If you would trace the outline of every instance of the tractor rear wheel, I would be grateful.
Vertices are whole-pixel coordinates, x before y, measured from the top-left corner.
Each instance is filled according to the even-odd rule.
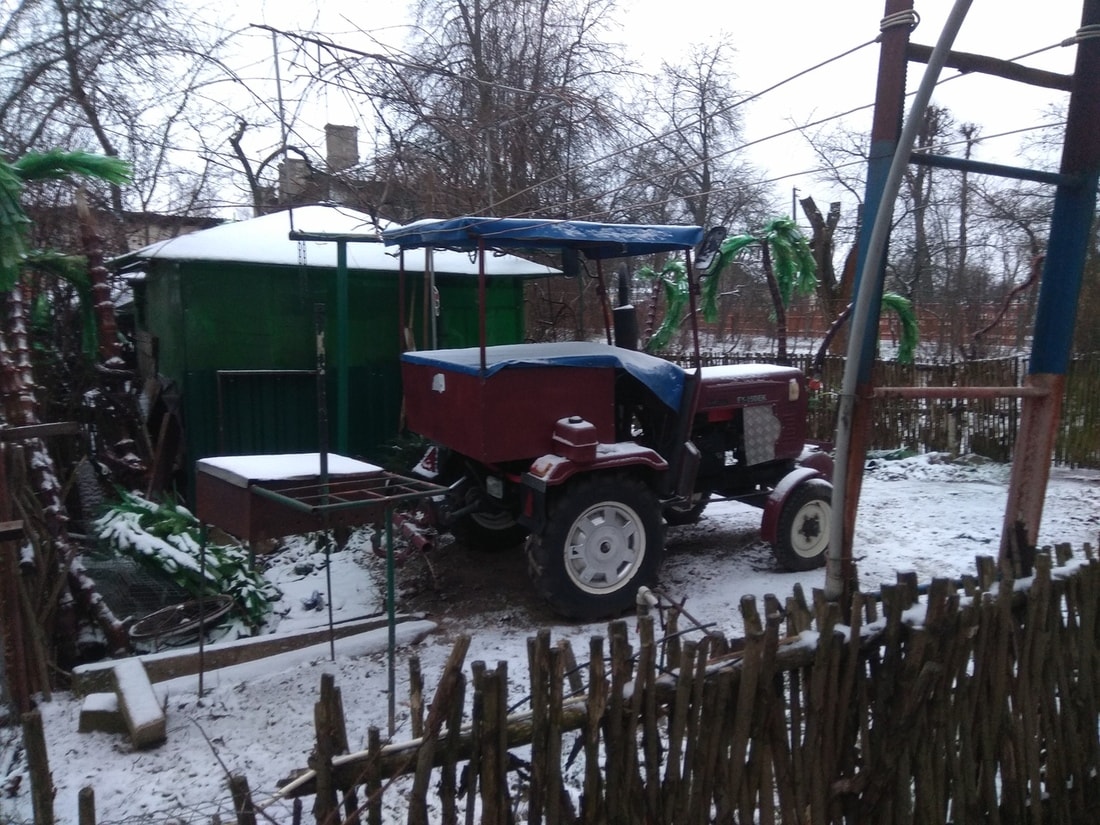
[[[529,536],[527,546],[531,578],[537,590],[559,614],[571,619],[592,620],[618,615],[634,605],[638,588],[653,583],[663,555],[665,530],[656,494],[639,479],[630,476],[597,474],[572,481],[551,501],[544,532]]]
[[[830,536],[832,513],[831,503],[833,486],[826,481],[816,478],[805,481],[793,490],[784,503],[779,514],[777,536],[773,550],[777,559],[784,568],[791,571],[807,571],[824,565]]]

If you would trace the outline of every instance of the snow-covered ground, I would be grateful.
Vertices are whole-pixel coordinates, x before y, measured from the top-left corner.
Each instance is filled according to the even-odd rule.
[[[209,822],[215,813],[232,822],[227,774],[245,774],[257,802],[271,797],[278,780],[305,766],[313,742],[313,707],[323,673],[333,673],[342,694],[352,747],[363,745],[369,726],[387,732],[389,667],[385,630],[338,646],[332,659],[328,644],[235,671],[206,674],[201,699],[193,679],[168,684],[168,742],[149,750],[135,751],[123,735],[77,732],[80,701],[65,693],[39,705],[45,721],[58,822],[76,822],[78,793],[83,786],[94,787],[99,822]],[[1009,468],[979,461],[954,463],[933,455],[893,461],[870,461],[861,499],[855,548],[864,591],[895,580],[897,572],[915,570],[921,582],[973,572],[975,556],[997,554]],[[522,558],[478,555],[457,546],[440,546],[433,561],[414,557],[396,571],[399,608],[424,612],[432,632],[415,643],[411,626],[395,656],[395,742],[408,738],[407,679],[409,656],[419,657],[430,695],[457,633],[473,637],[466,661],[508,662],[516,699],[525,693],[526,640],[541,628],[551,627],[553,641],[569,639],[582,659],[590,636],[604,634],[606,624],[563,624],[530,597]],[[659,590],[666,599],[683,602],[692,617],[734,637],[742,633],[738,605],[743,594],[788,596],[797,581],[809,592],[823,584],[823,573],[792,574],[780,571],[757,535],[759,512],[737,504],[712,504],[698,525],[671,529]],[[384,611],[385,565],[360,535],[346,549],[332,554],[327,572],[324,554],[298,540],[272,559],[267,575],[283,590],[273,633],[326,625],[329,602],[336,622]],[[1053,469],[1039,544],[1070,543],[1079,554],[1086,541],[1096,547],[1100,533],[1100,472]],[[27,779],[11,790],[25,763],[11,743],[0,749],[8,794],[0,799],[0,822],[31,822],[30,788]],[[291,822],[288,804],[276,803],[269,811],[276,822]]]

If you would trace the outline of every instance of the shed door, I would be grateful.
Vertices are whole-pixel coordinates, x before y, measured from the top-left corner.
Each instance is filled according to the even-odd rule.
[[[219,452],[224,455],[274,454],[317,451],[319,447],[316,374],[313,370],[218,370],[218,434]]]

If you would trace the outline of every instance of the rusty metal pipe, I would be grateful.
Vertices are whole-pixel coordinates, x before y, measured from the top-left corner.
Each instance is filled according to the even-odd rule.
[[[408,541],[410,545],[420,551],[427,552],[433,550],[433,542],[423,531],[421,527],[417,522],[415,516],[409,513],[397,512],[392,517],[394,526],[397,527],[402,536]]]
[[[1049,391],[1045,388],[1035,386],[1003,387],[974,386],[976,387],[875,387],[872,394],[876,398],[937,399],[978,399],[1040,397],[1047,396]]]

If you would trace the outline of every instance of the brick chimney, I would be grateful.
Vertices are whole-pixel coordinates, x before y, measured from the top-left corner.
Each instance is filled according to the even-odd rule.
[[[345,170],[357,164],[359,160],[358,153],[358,127],[326,124],[325,128],[326,142],[326,158],[330,173],[337,173]]]

